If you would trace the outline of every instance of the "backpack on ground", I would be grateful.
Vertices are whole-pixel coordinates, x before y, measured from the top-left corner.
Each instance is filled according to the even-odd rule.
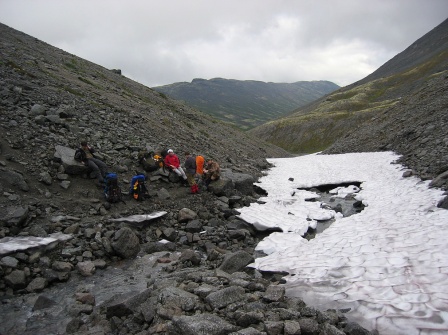
[[[166,169],[165,168],[164,159],[162,155],[156,154],[153,156],[153,160],[154,160],[156,165],[160,168]]]
[[[122,196],[121,189],[118,184],[118,177],[116,173],[107,173],[104,179],[105,186],[104,187],[104,193],[105,197],[108,202],[115,203],[121,201],[122,201]]]
[[[86,160],[86,154],[81,148],[77,148],[74,155],[74,159],[79,162],[82,162]]]
[[[148,191],[145,182],[146,178],[144,174],[138,174],[133,177],[132,178],[130,186],[130,190],[129,192],[132,197],[136,200],[139,201],[143,201],[144,199],[149,197]]]
[[[158,155],[154,155],[154,152],[141,151],[138,155],[138,159],[139,163],[143,168],[146,172],[153,172],[159,169],[160,167],[158,162],[155,157]]]

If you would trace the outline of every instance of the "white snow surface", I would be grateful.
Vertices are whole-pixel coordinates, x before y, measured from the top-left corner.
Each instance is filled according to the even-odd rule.
[[[256,259],[251,266],[264,271],[287,271],[286,287],[288,296],[299,296],[307,303],[323,310],[330,308],[352,308],[345,316],[370,330],[377,329],[380,334],[448,334],[448,210],[437,208],[437,204],[443,197],[443,191],[427,187],[430,181],[422,181],[415,177],[403,178],[404,167],[394,162],[400,157],[390,152],[375,153],[359,153],[336,155],[320,155],[316,154],[286,159],[269,159],[275,166],[256,184],[268,192],[268,196],[259,199],[265,204],[256,204],[240,209],[240,217],[260,230],[277,227],[282,229],[282,233],[273,233],[258,244],[257,250],[263,250],[268,256]],[[317,194],[297,189],[336,183],[361,182],[360,191],[355,187],[342,188],[334,192],[337,197],[353,192],[367,206],[361,213],[344,218],[331,210],[322,209],[319,202],[304,202],[308,198],[315,198]],[[316,221],[328,217],[335,217],[335,222],[310,242],[302,237],[310,226],[315,227]]]

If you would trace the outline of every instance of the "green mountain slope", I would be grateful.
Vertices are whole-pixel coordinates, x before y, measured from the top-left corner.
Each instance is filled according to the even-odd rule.
[[[361,127],[365,121],[370,120],[385,112],[404,98],[412,94],[431,78],[447,69],[448,59],[448,20],[440,25],[414,43],[408,48],[393,58],[367,77],[353,84],[340,89],[306,106],[300,108],[290,115],[267,123],[249,131],[252,135],[282,147],[290,152],[301,153],[309,153],[323,150],[356,128]]]
[[[273,119],[286,115],[299,107],[307,104],[339,88],[336,84],[326,81],[303,81],[292,83],[278,83],[255,81],[243,81],[218,78],[208,80],[202,79],[195,79],[190,83],[184,82],[152,88],[157,91],[167,95],[177,100],[182,100],[187,104],[219,119],[235,125],[243,129],[249,129]]]

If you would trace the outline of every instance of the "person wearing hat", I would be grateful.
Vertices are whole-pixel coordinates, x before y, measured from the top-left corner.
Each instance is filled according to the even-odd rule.
[[[174,172],[179,176],[186,182],[187,181],[187,177],[185,173],[180,165],[180,161],[178,157],[171,148],[166,152],[168,153],[165,158],[164,161],[165,166]]]

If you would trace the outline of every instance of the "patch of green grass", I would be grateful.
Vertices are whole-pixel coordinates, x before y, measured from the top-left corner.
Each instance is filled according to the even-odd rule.
[[[172,124],[172,122],[170,118],[166,117],[162,119],[161,122],[163,124],[166,126],[171,126]]]
[[[86,95],[82,92],[77,90],[70,87],[66,87],[68,86],[62,88],[64,89],[64,90],[70,93],[80,97],[84,97]]]
[[[73,70],[78,70],[77,61],[74,59],[72,59],[71,62],[67,62],[63,64],[68,68],[72,69]]]
[[[26,75],[32,78],[37,78],[34,75],[26,71],[18,65],[15,63],[9,60],[6,63],[6,65],[10,66],[12,68],[16,71],[23,75]]]
[[[339,129],[338,125],[343,124],[357,113],[345,112],[332,113],[324,117],[320,114],[316,113],[311,115],[306,115],[298,118],[290,119],[285,122],[272,124],[270,129],[266,129],[265,133],[269,133],[268,140],[271,143],[283,148],[288,151],[294,153],[312,153],[324,150],[331,145],[343,129]]]
[[[96,86],[96,84],[92,82],[87,79],[80,77],[78,77],[79,80],[92,86],[96,88],[99,88],[97,84]]]
[[[199,134],[200,133],[205,136],[208,137],[210,136],[208,132],[204,130],[200,129],[202,130],[199,130]]]
[[[332,94],[330,100],[332,102],[340,100],[350,99],[358,94],[359,93],[354,90],[351,90],[340,93]]]
[[[368,96],[368,101],[371,102],[375,102],[379,100],[384,94],[387,90],[387,87],[385,86],[383,86],[373,90]]]

